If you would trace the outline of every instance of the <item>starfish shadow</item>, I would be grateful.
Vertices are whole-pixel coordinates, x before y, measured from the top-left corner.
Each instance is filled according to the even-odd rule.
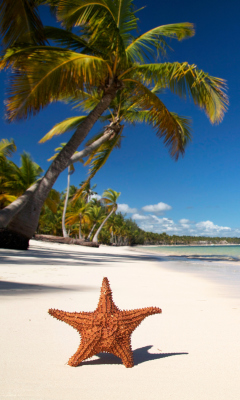
[[[172,356],[181,355],[185,355],[189,354],[185,352],[177,353],[150,353],[147,351],[153,347],[153,346],[149,345],[151,346],[147,346],[140,348],[139,348],[133,351],[134,366],[138,365],[145,362],[163,358]],[[122,362],[120,358],[112,354],[108,353],[98,353],[97,355],[98,359],[93,359],[87,360],[82,362],[81,365],[87,365],[108,364],[122,364]]]
[[[154,346],[144,346],[146,347],[139,348],[133,351],[134,365],[138,365],[144,362],[168,357],[173,356],[181,355],[185,355],[189,354],[187,352],[171,353],[150,353],[147,351],[153,347]]]

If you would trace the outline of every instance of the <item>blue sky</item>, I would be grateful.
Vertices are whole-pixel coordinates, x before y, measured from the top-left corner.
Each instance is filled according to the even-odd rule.
[[[170,45],[174,51],[168,52],[168,61],[188,61],[211,75],[226,79],[229,87],[228,93],[230,100],[229,109],[220,125],[211,125],[206,115],[189,101],[184,101],[166,92],[161,98],[170,110],[192,118],[193,139],[186,150],[185,156],[176,162],[170,158],[168,151],[150,128],[145,125],[137,125],[133,127],[125,127],[121,149],[114,150],[106,164],[91,182],[98,184],[96,189],[101,196],[104,189],[111,188],[121,193],[119,209],[133,218],[141,228],[150,231],[181,235],[240,236],[240,216],[239,209],[240,187],[239,182],[240,160],[239,154],[240,144],[239,120],[240,104],[239,96],[240,90],[239,68],[240,62],[240,43],[239,26],[240,4],[237,0],[231,0],[226,8],[226,1],[204,0],[197,2],[186,0],[150,1],[136,0],[137,7],[147,6],[139,15],[141,33],[160,25],[181,22],[191,22],[195,24],[196,34],[193,38],[180,42],[171,41]],[[54,152],[59,143],[67,141],[70,136],[66,135],[43,144],[37,143],[56,123],[76,114],[68,105],[60,103],[50,105],[36,116],[21,122],[8,124],[4,118],[4,94],[8,75],[4,71],[0,75],[0,111],[1,138],[14,138],[18,150],[12,160],[19,164],[20,155],[24,150],[30,153],[35,161],[46,171],[49,164],[47,160]],[[78,162],[71,183],[77,186],[86,178],[87,170]],[[54,187],[61,192],[66,187],[67,175],[63,172]],[[50,24],[52,20],[44,8],[41,15],[45,24]],[[91,134],[99,131],[100,125],[96,124]]]

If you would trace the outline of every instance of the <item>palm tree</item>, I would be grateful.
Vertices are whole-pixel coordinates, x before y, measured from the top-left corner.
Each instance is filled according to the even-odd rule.
[[[82,194],[86,186],[99,170],[106,162],[114,148],[120,148],[123,135],[123,130],[126,123],[133,125],[144,122],[150,125],[154,130],[156,121],[151,115],[151,110],[143,110],[140,104],[131,104],[128,100],[128,93],[123,91],[120,96],[116,96],[109,109],[110,113],[100,118],[104,122],[108,119],[114,127],[114,131],[111,137],[93,150],[88,157],[88,158],[84,165],[89,165],[88,178],[83,184],[76,194],[76,197]],[[177,137],[173,137],[172,135],[166,135],[164,143],[166,146],[170,146],[170,153],[171,157],[177,160],[180,154],[183,155],[186,147],[191,138],[191,128],[190,130],[191,121],[187,117],[180,116],[175,113],[171,113],[172,116],[181,127],[181,135],[177,135]],[[97,140],[99,136],[99,134],[86,143],[88,145]],[[167,133],[169,128],[166,120],[166,126],[161,126]],[[100,134],[105,135],[105,130]],[[151,93],[155,93],[154,88]]]
[[[89,204],[85,202],[85,198],[79,198],[75,203],[73,206],[71,211],[67,212],[66,218],[66,222],[68,225],[79,224],[79,239],[83,239],[82,232],[82,225],[86,223],[90,224],[89,215],[88,217]]]
[[[90,202],[92,196],[98,193],[93,190],[94,189],[95,189],[97,185],[98,184],[94,184],[91,188],[91,184],[89,179],[87,183],[87,185],[84,181],[79,185],[82,186],[84,185],[84,189],[82,193],[83,193],[84,197],[86,197],[87,203],[89,203],[89,200]]]
[[[8,203],[11,203],[21,196],[31,185],[38,181],[41,176],[43,172],[42,168],[38,164],[34,162],[29,154],[25,152],[21,156],[21,164],[19,168],[13,161],[7,160],[0,162],[0,201],[4,201]],[[45,205],[55,213],[57,209],[57,204],[59,203],[60,199],[59,195],[57,191],[53,189],[51,189],[46,200],[45,201]],[[10,150],[13,144],[10,143]]]
[[[6,173],[10,172],[8,167],[9,165],[7,158],[11,156],[13,152],[17,151],[16,150],[16,146],[13,140],[2,139],[0,142],[0,209],[4,208],[4,207],[15,199],[14,197],[7,193],[6,192],[4,188],[3,190],[3,184],[5,181],[6,177]]]
[[[103,198],[102,200],[108,205],[108,209],[110,209],[110,211],[109,213],[101,224],[99,228],[97,230],[93,238],[93,242],[99,243],[98,242],[98,236],[101,230],[106,222],[117,209],[117,200],[121,193],[119,192],[117,192],[111,189],[107,189],[103,194]]]
[[[25,152],[21,156],[21,166],[19,167],[11,161],[8,162],[6,170],[1,171],[2,179],[4,178],[4,182],[2,184],[2,188],[5,188],[8,193],[12,195],[16,198],[23,194],[29,187],[39,179],[43,172],[42,168],[32,160],[30,155]]]
[[[128,90],[130,102],[148,110],[158,135],[163,137],[173,150],[182,141],[178,138],[184,135],[182,126],[167,109],[156,93],[152,93],[151,88],[163,87],[184,98],[189,95],[197,106],[205,110],[213,124],[221,121],[226,110],[227,98],[224,92],[226,86],[223,80],[209,75],[196,67],[187,63],[146,63],[156,55],[164,55],[167,46],[165,38],[175,38],[179,40],[193,36],[194,32],[193,24],[183,23],[160,26],[134,38],[134,33],[138,30],[136,12],[132,0],[99,0],[95,2],[91,0],[75,0],[73,4],[67,0],[50,1],[58,19],[68,31],[57,28],[45,28],[44,33],[47,38],[55,41],[58,46],[20,45],[7,49],[0,63],[0,68],[11,68],[14,72],[8,100],[8,121],[17,120],[36,113],[51,102],[70,98],[84,105],[85,99],[84,88],[90,93],[96,89],[100,95],[100,100],[80,125],[67,144],[53,162],[39,184],[31,190],[31,200],[25,194],[19,206],[20,211],[2,211],[0,215],[0,227],[5,227],[2,243],[4,243],[8,230],[26,238],[25,247],[36,228],[41,207],[47,195],[60,173],[68,166],[72,156],[99,118],[109,106],[119,91]],[[73,27],[81,28],[79,36],[70,32]]]
[[[92,227],[87,238],[89,241],[91,237],[97,224],[101,222],[105,216],[105,214],[103,208],[100,206],[98,206],[94,205],[90,207],[88,211],[88,215],[92,224]]]
[[[73,164],[70,164],[67,169],[68,169],[67,185],[66,194],[65,198],[63,211],[62,218],[62,229],[63,237],[69,237],[69,236],[66,230],[65,223],[65,219],[68,201],[69,196],[70,184],[70,176],[74,173],[75,169]],[[60,147],[56,148],[55,151],[56,153],[47,161],[50,161],[56,158],[56,157],[66,144],[67,143],[61,143]],[[81,161],[81,160],[82,159],[78,160]]]
[[[41,212],[40,216],[39,223],[37,230],[37,233],[44,234],[48,234],[58,236],[60,236],[61,228],[62,214],[61,209],[59,206],[56,211],[57,212],[54,212],[45,205],[44,205]]]

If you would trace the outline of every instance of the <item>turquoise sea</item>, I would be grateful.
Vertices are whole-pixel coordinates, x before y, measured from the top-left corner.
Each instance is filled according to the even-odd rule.
[[[172,269],[181,272],[194,274],[196,277],[208,280],[218,284],[217,289],[219,293],[222,297],[226,295],[235,298],[240,298],[240,245],[223,245],[219,246],[215,245],[211,246],[206,246],[138,246],[139,250],[157,256],[160,265],[164,268]]]
[[[240,261],[240,245],[225,245],[227,246],[221,245],[207,245],[205,246],[142,246],[141,248],[152,253],[156,253],[159,255],[169,255],[174,257],[172,258],[185,257],[189,258],[202,259],[212,261],[222,261],[226,260],[233,261]]]

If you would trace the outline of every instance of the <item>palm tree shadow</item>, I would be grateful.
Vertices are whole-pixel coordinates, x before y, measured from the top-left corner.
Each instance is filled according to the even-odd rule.
[[[147,346],[140,348],[139,348],[133,351],[133,355],[134,363],[135,366],[145,362],[163,358],[173,356],[180,355],[184,355],[189,354],[185,352],[177,353],[151,353],[147,352],[154,346],[149,345],[151,346]],[[98,353],[97,355],[97,359],[83,361],[80,365],[87,365],[108,364],[122,364],[122,360],[114,355],[109,353]]]

